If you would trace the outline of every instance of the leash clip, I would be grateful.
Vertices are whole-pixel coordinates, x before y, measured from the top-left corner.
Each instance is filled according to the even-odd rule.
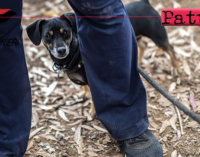
[[[55,66],[55,62],[53,62],[52,70],[53,69],[56,73],[58,70],[59,69]]]
[[[54,61],[52,68],[57,74],[57,79],[59,82],[59,76],[60,72],[59,74],[60,70],[55,66],[55,62]]]

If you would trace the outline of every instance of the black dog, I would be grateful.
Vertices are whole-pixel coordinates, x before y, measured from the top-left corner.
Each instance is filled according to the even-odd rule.
[[[140,50],[138,56],[138,64],[140,64],[142,60],[144,52],[146,48],[146,44],[141,40],[141,36],[145,36],[153,40],[156,45],[168,53],[171,59],[172,64],[173,68],[173,73],[177,75],[180,70],[180,68],[179,63],[175,56],[175,53],[173,48],[169,43],[167,34],[166,29],[162,26],[161,25],[161,18],[160,16],[154,8],[150,5],[148,0],[140,0],[140,1],[129,3],[125,5],[125,8],[129,16],[144,16],[140,18],[137,18],[131,17],[130,20],[135,32],[137,39],[139,50]],[[154,16],[154,17],[143,17],[145,16]],[[157,17],[156,18],[155,16],[159,16]]]
[[[49,52],[50,56],[54,63],[54,68],[57,70],[63,70],[73,82],[80,85],[84,85],[83,88],[86,97],[92,100],[92,98],[87,79],[84,66],[83,63],[80,53],[79,48],[79,43],[77,34],[77,30],[75,17],[74,13],[68,13],[62,15],[61,18],[54,18],[46,20],[41,19],[29,25],[26,30],[29,37],[33,44],[38,45],[41,43],[41,40]],[[95,117],[96,114],[93,102],[92,101],[91,107],[89,112],[92,117]]]
[[[27,33],[30,39],[35,45],[39,45],[41,41],[41,39],[43,43],[49,52],[50,55],[55,64],[56,69],[65,69],[65,71],[69,76],[70,79],[77,84],[83,85],[87,85],[87,78],[85,73],[85,69],[83,67],[82,59],[79,50],[79,45],[77,33],[76,22],[74,13],[69,13],[61,16],[61,18],[54,18],[47,20],[43,20],[41,19],[32,24],[27,27]]]
[[[61,16],[61,18],[54,18],[46,20],[41,19],[28,26],[26,30],[29,37],[32,42],[36,45],[40,44],[41,40],[47,49],[54,63],[56,69],[62,69],[69,77],[74,83],[82,85],[86,85],[88,84],[83,62],[79,50],[79,46],[75,16],[73,13],[68,13]],[[125,5],[125,8],[129,16],[159,16],[157,17],[129,18],[136,34],[139,48],[140,48],[139,59],[138,63],[140,63],[146,46],[142,41],[140,37],[145,36],[151,38],[155,43],[158,46],[164,50],[170,55],[173,67],[176,73],[179,69],[179,63],[175,57],[173,47],[169,44],[165,28],[161,24],[161,20],[159,15],[151,6],[147,0],[141,0],[138,2],[133,2]],[[95,110],[93,104],[90,110],[90,113],[93,117],[95,114]],[[85,87],[86,94],[87,96],[90,91],[88,86]],[[89,94],[90,99],[92,94]]]

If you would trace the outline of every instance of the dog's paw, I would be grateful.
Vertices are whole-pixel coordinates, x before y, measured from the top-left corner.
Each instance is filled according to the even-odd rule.
[[[179,63],[179,61],[177,60],[173,60],[172,63],[173,66],[171,70],[171,74],[177,76],[181,73],[181,69]]]
[[[175,67],[171,68],[171,74],[177,76],[181,73],[181,72],[180,68],[173,68]]]

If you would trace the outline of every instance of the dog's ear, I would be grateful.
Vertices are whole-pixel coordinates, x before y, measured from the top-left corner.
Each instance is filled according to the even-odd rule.
[[[38,46],[41,42],[42,37],[41,35],[41,31],[42,25],[45,20],[43,19],[39,19],[41,20],[38,20],[28,26],[26,29],[28,36],[33,43],[34,44]]]
[[[70,24],[72,28],[72,29],[76,34],[77,32],[77,28],[75,14],[73,13],[68,13],[61,15],[61,19],[62,18],[68,19],[67,20]]]

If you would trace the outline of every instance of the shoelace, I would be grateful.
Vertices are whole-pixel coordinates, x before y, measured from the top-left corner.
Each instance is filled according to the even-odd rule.
[[[129,145],[130,144],[134,144],[140,142],[144,142],[148,141],[148,139],[144,139],[144,136],[143,138],[141,134],[140,136],[130,139]]]

